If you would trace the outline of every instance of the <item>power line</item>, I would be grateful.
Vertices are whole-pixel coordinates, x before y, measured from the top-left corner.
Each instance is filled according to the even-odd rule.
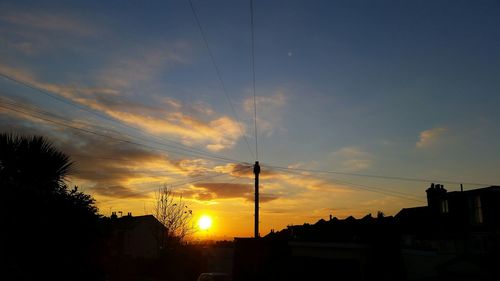
[[[63,98],[58,95],[46,90],[39,87],[29,82],[20,80],[3,73],[0,72],[0,76],[15,83],[20,84],[31,89],[39,92],[51,98],[59,101],[68,105],[76,107],[91,114],[98,116],[98,117],[106,119],[112,121],[116,121],[111,119],[107,115],[101,114],[86,107],[67,99]]]
[[[208,158],[212,160],[215,159],[222,160],[226,162],[232,162],[245,163],[240,161],[233,159],[208,153],[205,153],[201,151],[193,150],[168,144],[155,141],[138,137],[132,137],[128,135],[105,128],[104,130],[120,135],[124,135],[131,139],[135,138],[143,141],[155,144],[166,147],[170,147],[181,150],[186,151],[186,153],[175,152],[171,150],[165,150],[173,153],[199,157],[200,156]],[[2,102],[10,105],[16,107],[22,108],[29,111],[33,112],[33,111],[38,113],[42,115],[47,115],[57,119],[64,120],[65,119],[52,113],[42,110],[38,108],[28,108],[24,107],[17,103],[3,100]],[[89,126],[89,124],[83,123],[78,123],[85,126]],[[103,128],[93,125],[92,126],[97,128],[104,129]],[[108,137],[110,135],[105,135]],[[143,143],[139,145],[144,145]],[[70,122],[77,123],[72,121]]]
[[[127,169],[127,172],[140,174],[151,173],[155,173],[158,175],[172,175],[183,176],[182,172],[189,173],[189,171],[179,168],[178,172],[172,172],[168,170],[158,170],[154,171],[148,170],[137,170],[129,169],[125,166],[126,167],[110,167],[110,169],[119,170],[123,170]],[[87,155],[81,154],[69,153],[70,156],[73,156],[78,159],[80,158],[97,159],[108,160],[112,160],[120,162],[125,162],[138,164],[138,160],[125,159],[113,157],[109,157],[103,156],[105,157]],[[84,170],[76,168],[75,170],[75,174],[83,174],[96,173],[95,171],[89,170]],[[202,170],[198,172],[192,172],[195,173],[205,173],[207,170]],[[123,173],[123,171],[116,171],[115,173]],[[108,172],[104,172],[107,174]]]
[[[316,176],[310,175],[305,175],[301,173],[296,171],[292,171],[284,169],[276,169],[279,171],[295,175],[327,180],[332,182],[354,187],[360,189],[400,198],[407,200],[422,202],[419,196],[411,194],[393,190],[367,185],[336,179]],[[154,173],[158,176],[162,176],[167,172],[161,171],[133,171],[131,172],[142,174],[147,174]],[[87,174],[95,173],[95,171],[85,170],[79,170],[76,176],[83,176]],[[251,167],[243,167],[239,169],[235,169],[233,172],[249,169]],[[204,179],[208,177],[204,175],[200,175],[193,178],[195,179],[199,178]],[[153,182],[148,182],[148,184],[162,182],[164,181],[155,181]],[[167,173],[170,175],[178,175],[180,174],[174,173]],[[107,171],[106,174],[110,174]],[[209,179],[212,176],[208,176]],[[114,172],[117,173],[122,173],[120,172]],[[94,179],[96,177],[91,177]]]
[[[132,141],[118,138],[93,131],[86,129],[77,127],[60,122],[29,113],[25,111],[14,108],[0,104],[0,107],[37,118],[42,120],[81,131],[103,137],[109,138],[118,141],[136,145],[142,146],[144,145]],[[294,168],[290,168],[275,166],[269,166],[269,167],[281,170],[314,172],[325,173],[329,173],[360,176],[373,177],[388,179],[406,180],[419,181],[424,181],[428,182],[430,180],[415,179],[396,177],[378,176],[374,175],[368,175],[349,173],[338,172],[330,171],[314,170]],[[181,153],[169,151],[168,152],[180,154]],[[439,181],[433,180],[439,182],[450,182],[448,181]],[[345,182],[349,184],[354,185],[356,184]],[[152,148],[158,151],[158,148]],[[385,191],[381,191],[377,191],[380,193]],[[200,180],[190,181],[195,182]],[[248,166],[243,168],[249,168]],[[471,183],[465,183],[468,184],[473,184]],[[309,174],[305,176],[310,176]],[[364,186],[358,185],[362,187]],[[390,194],[394,196],[394,194]],[[303,174],[300,175],[304,176]]]
[[[253,91],[254,113],[254,127],[255,145],[256,159],[253,171],[255,176],[255,197],[254,234],[255,238],[258,238],[260,234],[259,233],[259,181],[260,166],[258,160],[259,160],[258,153],[258,146],[257,123],[256,89],[255,76],[255,62],[254,25],[254,21],[253,0],[250,0],[251,34],[251,47],[252,69],[252,81]]]
[[[182,176],[182,173],[167,171],[169,170],[139,170],[129,169],[124,167],[122,168],[109,168],[109,171],[105,168],[100,172],[94,170],[80,169],[76,169],[73,173],[74,175],[79,176],[89,175],[93,174],[100,175],[113,175],[126,173],[130,174],[139,175],[151,175],[159,177],[164,176]]]
[[[258,144],[257,123],[257,117],[256,96],[256,84],[255,63],[255,56],[254,23],[254,17],[253,0],[250,0],[250,4],[251,24],[251,47],[252,69],[252,78],[253,90],[254,112],[254,130],[255,142],[256,160],[260,159],[259,158],[258,155]]]
[[[138,174],[143,174],[154,173],[155,177],[168,176],[183,176],[185,175],[181,172],[188,173],[190,172],[185,170],[181,168],[177,168],[180,170],[174,172],[167,170],[157,170],[153,171],[149,170],[137,170],[129,169],[126,167],[111,167],[109,168],[117,171],[115,171],[110,173],[117,174],[126,172]],[[70,152],[69,156],[74,156],[78,159],[79,158],[100,159],[107,160],[112,160],[122,162],[126,162],[138,164],[138,160],[124,159],[113,157],[103,157],[87,155],[71,153]],[[74,175],[95,174],[99,174],[92,170],[83,170],[76,168],[74,174]],[[193,174],[200,173],[206,173],[206,170],[194,171]],[[102,174],[110,174],[107,171]],[[118,171],[119,170],[128,170],[126,171]],[[105,177],[101,177],[102,179],[107,178]]]
[[[104,168],[100,168],[100,171],[93,170],[79,169],[75,169],[72,173],[73,176],[84,179],[86,175],[93,175],[91,179],[96,179],[96,175],[102,175],[99,179],[104,179],[111,178],[107,175],[125,174],[126,173],[130,175],[149,175],[153,177],[166,177],[175,176],[179,177],[184,176],[190,172],[183,170],[179,169],[179,171],[163,170],[135,170],[131,168],[123,167],[109,167],[109,169]],[[194,178],[204,177],[208,170],[194,172],[191,174],[200,174],[192,177]],[[102,157],[97,159],[103,159]],[[121,159],[115,159],[119,161]],[[103,158],[106,159],[111,159],[109,158]]]
[[[315,178],[325,180],[327,180],[332,182],[341,184],[368,191],[386,195],[403,199],[411,201],[425,202],[417,198],[419,197],[414,195],[396,191],[382,188],[354,183],[335,179],[327,178],[323,178],[316,176],[310,175],[306,175],[293,171],[286,170],[282,169],[279,169],[280,171],[297,175]]]
[[[27,115],[49,122],[53,123],[57,125],[64,126],[73,129],[82,131],[99,136],[109,138],[116,141],[123,142],[140,146],[144,146],[152,148],[154,150],[159,150],[177,154],[191,156],[191,157],[196,155],[184,153],[174,151],[165,149],[161,149],[143,144],[127,140],[100,133],[90,130],[77,127],[45,117],[40,117],[40,115],[33,114],[14,108],[0,105],[0,107],[6,108],[23,114]],[[30,109],[11,103],[9,104],[15,107],[19,107],[32,112],[36,112],[39,114],[44,115],[44,111],[34,109]],[[212,160],[216,159],[220,161],[221,159],[224,162],[233,162],[233,160],[227,159],[223,157],[213,156],[207,156],[206,157]],[[53,114],[49,114],[53,117],[64,120],[65,119]],[[90,126],[85,123],[79,123],[72,121],[75,123],[86,126]],[[168,145],[160,143],[160,145],[168,146]],[[113,132],[119,134],[121,133],[115,132]],[[195,152],[189,152],[192,153],[197,153]]]
[[[404,196],[404,199],[415,200],[407,197],[413,197],[418,198],[418,196],[393,190],[385,189],[384,188],[365,185],[355,183],[347,181],[345,181],[333,178],[323,177],[311,175],[305,175],[302,173],[296,171],[292,171],[284,169],[278,169],[277,167],[277,170],[285,173],[307,177],[323,180],[350,186],[358,187],[362,187],[370,189],[374,189],[369,191],[379,192],[384,194],[389,193],[391,193],[389,195],[398,197],[399,196]]]
[[[414,195],[402,193],[403,192],[392,191],[378,187],[359,184],[346,181],[344,181],[333,179],[329,179],[330,181],[360,189],[381,194],[406,200],[424,203],[426,201],[420,200],[422,199],[417,199],[418,197]],[[402,195],[399,194],[404,194]]]
[[[221,73],[219,68],[215,60],[215,58],[209,45],[208,40],[201,23],[192,0],[188,0],[190,5],[191,10],[195,19],[197,25],[200,31],[203,40],[211,61],[213,65],[220,84],[223,91],[229,104],[233,114],[237,121],[239,130],[242,134],[247,145],[249,151],[253,159],[255,157],[251,149],[246,135],[241,126],[241,122],[237,114],[231,99],[224,82],[223,81]]]
[[[454,184],[464,184],[478,186],[492,186],[493,184],[482,183],[466,182],[453,181],[449,180],[434,179],[416,178],[412,178],[393,176],[389,176],[369,174],[365,174],[344,172],[337,171],[319,170],[312,169],[292,168],[273,165],[266,165],[267,167],[279,169],[283,169],[295,171],[307,172],[325,174],[334,174],[352,176],[362,177],[375,178],[390,180],[408,181],[419,182],[425,182],[427,183],[432,182]]]
[[[64,118],[53,113],[42,109],[34,105],[29,106],[29,107],[19,103],[12,100],[8,100],[0,98],[0,100],[3,104],[7,104],[13,107],[21,108],[32,112],[35,112],[46,117],[49,117],[55,119],[64,120]],[[91,126],[100,130],[102,130],[116,134],[120,134],[120,133],[111,129],[92,124]],[[90,126],[90,124],[82,122],[77,122],[73,120],[67,120],[65,121],[69,121],[73,123],[80,124],[78,125]]]
[[[62,126],[70,128],[92,134],[104,137],[131,144],[139,145],[143,146],[141,144],[137,143],[127,140],[117,138],[99,133],[86,129],[80,128],[73,126],[60,122],[32,114],[25,111],[10,107],[0,104],[0,108],[2,108],[10,110],[43,120],[52,123]],[[179,183],[171,185],[171,187],[175,187],[208,179],[224,175],[227,174],[217,174],[210,176],[200,176],[199,178],[187,182]],[[251,166],[245,166],[234,170],[231,172],[235,172],[251,168]],[[152,149],[158,150],[156,147]],[[151,192],[150,190],[145,193]],[[122,197],[118,199],[123,199]],[[174,153],[176,152],[171,152]],[[110,201],[105,201],[108,202]]]
[[[230,173],[221,173],[223,174],[219,174],[208,176],[194,180],[188,181],[189,182],[177,183],[170,186],[172,187],[176,187],[191,183],[198,182],[204,180],[210,179],[221,176],[226,175],[230,175]],[[252,168],[251,166],[246,166],[236,169],[232,170],[231,173],[233,172],[237,172]]]
[[[286,170],[305,172],[318,173],[337,174],[342,175],[364,177],[392,180],[422,182],[437,182],[455,184],[465,184],[479,186],[490,186],[493,184],[454,181],[446,180],[434,179],[412,178],[399,177],[368,174],[350,173],[346,172],[332,171],[309,169],[293,168],[270,165],[265,165],[271,168]],[[30,116],[55,124],[99,136],[108,138],[116,141],[123,142],[143,147],[145,146],[156,151],[163,151],[176,154],[192,156],[186,153],[172,151],[170,150],[162,149],[115,137],[100,133],[90,130],[70,125],[34,114],[21,110],[0,104],[0,107],[7,109]],[[221,162],[230,163],[234,162],[225,159],[213,158],[209,160]],[[236,161],[235,162],[249,165],[248,163]]]
[[[337,183],[353,186],[363,187],[371,189],[375,189],[380,191],[383,192],[399,195],[406,197],[409,197],[420,198],[419,196],[412,194],[402,192],[389,189],[386,189],[379,187],[372,186],[356,183],[351,182],[327,177],[322,178],[322,177],[310,175],[305,175],[301,173],[293,171],[288,171],[284,169],[278,169],[281,171],[288,173],[292,173],[298,175],[315,178],[328,180]]]
[[[137,161],[135,160],[129,159],[125,159],[113,157],[103,156],[99,156],[87,155],[75,153],[67,153],[71,156],[78,158],[83,158],[96,159],[109,160],[113,160],[122,162],[137,163]]]
[[[217,174],[208,176],[200,177],[196,179],[187,181],[180,181],[173,184],[166,186],[173,188],[189,184],[219,177],[229,175],[226,173],[220,173],[222,174]],[[149,187],[149,189],[139,192],[138,192],[131,196],[122,198],[117,198],[108,200],[104,200],[100,202],[103,204],[107,204],[105,203],[113,202],[119,200],[128,199],[133,196],[142,195],[144,195],[154,191],[158,189],[158,188],[153,189]],[[251,168],[252,167],[241,167],[243,168],[236,169],[231,172],[236,172]]]
[[[117,124],[122,127],[134,130],[142,134],[144,132],[137,128],[120,122],[106,115],[99,113],[71,100],[63,98],[56,94],[25,81],[20,80],[0,72],[0,76],[8,80],[19,84],[41,93],[51,98],[79,109],[89,113]],[[173,147],[179,149],[196,153],[207,156],[212,154],[203,151],[192,148],[185,148],[183,144],[168,139],[151,136],[152,137],[164,141],[169,142],[175,145],[157,142],[155,143],[162,145]],[[226,157],[215,156],[222,159]],[[149,142],[156,142],[151,140],[146,140]]]
[[[190,180],[179,180],[168,186],[173,187],[181,186],[187,184],[213,178],[218,177],[225,175],[230,175],[231,172],[236,172],[251,168],[249,166],[245,166],[234,170],[229,173],[222,173],[211,175],[200,175],[192,177]],[[156,180],[158,181],[153,181],[141,183],[143,185],[158,183],[165,183],[165,180]]]
[[[33,117],[61,126],[67,127],[72,129],[81,131],[98,136],[107,138],[111,139],[115,141],[126,143],[143,147],[147,147],[152,150],[158,151],[162,151],[175,154],[181,155],[194,156],[189,154],[160,148],[140,143],[125,139],[107,135],[102,133],[96,132],[88,129],[77,127],[58,121],[21,110],[11,107],[0,104],[0,107],[14,111],[20,113]],[[204,156],[213,161],[218,162],[230,163],[234,162],[234,161],[220,157]],[[235,161],[238,163],[245,163],[243,162]]]

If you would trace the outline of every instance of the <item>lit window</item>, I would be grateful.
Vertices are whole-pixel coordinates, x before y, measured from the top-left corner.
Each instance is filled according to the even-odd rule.
[[[447,213],[449,212],[448,205],[448,201],[446,200],[442,200],[441,203],[441,213]]]

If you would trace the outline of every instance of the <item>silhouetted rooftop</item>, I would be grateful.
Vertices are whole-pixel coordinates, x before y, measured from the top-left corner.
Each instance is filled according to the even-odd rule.
[[[121,229],[126,228],[130,228],[136,225],[142,224],[144,223],[154,225],[159,227],[163,227],[163,225],[152,215],[135,216],[127,215],[128,216],[124,216],[117,218],[113,218],[111,219],[115,228]]]
[[[360,219],[356,219],[352,215],[344,219],[340,219],[333,217],[329,220],[320,219],[314,224],[310,224],[306,223],[302,225],[289,226],[283,230],[269,233],[265,238],[282,239],[286,239],[292,241],[331,242],[370,242],[379,239],[383,236],[387,237],[395,233],[394,229],[395,225],[393,216],[375,218],[369,214]]]

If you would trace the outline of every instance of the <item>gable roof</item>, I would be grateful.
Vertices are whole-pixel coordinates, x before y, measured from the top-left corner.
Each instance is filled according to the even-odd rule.
[[[427,206],[419,206],[421,207],[406,208],[400,209],[402,210],[395,215],[396,220],[401,221],[399,222],[408,221],[418,221],[427,219],[430,214]]]
[[[113,224],[115,228],[120,229],[131,229],[139,225],[143,225],[144,224],[152,226],[150,227],[161,228],[165,228],[165,226],[158,221],[153,215],[144,215],[142,216],[125,216],[118,218],[114,219],[114,220]]]

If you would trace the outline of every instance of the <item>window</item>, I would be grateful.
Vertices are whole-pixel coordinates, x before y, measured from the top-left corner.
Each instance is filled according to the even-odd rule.
[[[481,200],[480,196],[476,196],[470,201],[471,205],[472,217],[472,222],[476,224],[482,224],[483,222],[483,218],[482,209]]]
[[[445,200],[441,200],[441,213],[444,214],[445,214],[449,212],[448,206],[448,202],[445,198]]]

